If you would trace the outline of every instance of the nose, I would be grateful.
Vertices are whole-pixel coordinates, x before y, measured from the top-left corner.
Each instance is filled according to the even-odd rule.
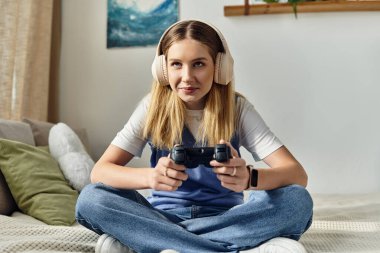
[[[188,66],[184,66],[182,69],[182,81],[185,82],[192,82],[194,79],[192,68]]]

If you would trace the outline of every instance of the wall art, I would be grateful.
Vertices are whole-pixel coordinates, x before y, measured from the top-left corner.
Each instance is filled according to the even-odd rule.
[[[130,47],[156,45],[158,42],[162,34],[167,28],[178,20],[178,0],[108,0],[107,33],[107,48],[122,47]]]

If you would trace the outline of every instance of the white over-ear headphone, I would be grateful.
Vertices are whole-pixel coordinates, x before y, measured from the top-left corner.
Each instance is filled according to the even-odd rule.
[[[205,24],[212,28],[218,35],[222,43],[225,52],[219,52],[216,57],[215,64],[214,78],[214,82],[219,84],[226,85],[232,81],[233,77],[233,65],[234,61],[231,55],[226,42],[221,32],[214,26],[203,21],[195,20],[189,20],[200,22]],[[160,84],[164,86],[169,84],[167,68],[165,56],[162,51],[161,44],[163,39],[171,28],[183,22],[187,22],[188,20],[176,22],[172,25],[164,32],[159,41],[156,52],[156,55],[152,65],[152,74],[155,80],[157,80]]]

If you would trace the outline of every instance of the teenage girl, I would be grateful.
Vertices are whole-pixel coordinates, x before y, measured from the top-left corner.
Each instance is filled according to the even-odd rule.
[[[94,167],[91,176],[92,184],[84,188],[78,200],[76,214],[80,223],[107,238],[115,239],[136,252],[157,252],[168,248],[183,252],[236,252],[255,247],[277,236],[297,241],[310,225],[312,214],[312,200],[306,189],[307,175],[303,167],[271,131],[250,102],[234,90],[233,60],[222,34],[213,26],[204,22],[188,20],[175,23],[162,36],[157,49],[157,54],[152,66],[154,79],[151,92],[142,100],[124,127],[117,135]],[[188,147],[214,146],[219,143],[226,143],[231,149],[233,158],[224,163],[213,161],[207,166],[201,165],[190,170],[168,158],[169,150],[178,143]],[[134,156],[140,156],[147,142],[151,148],[150,168],[136,168],[127,166]],[[247,149],[255,159],[264,161],[270,168],[252,168],[240,154],[238,149],[242,146]],[[152,194],[147,200],[138,193],[138,189],[152,189]],[[249,198],[244,202],[242,193],[249,189]]]

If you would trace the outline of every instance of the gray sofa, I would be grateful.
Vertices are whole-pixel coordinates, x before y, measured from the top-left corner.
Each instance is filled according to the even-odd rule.
[[[52,185],[43,183],[53,178],[52,172],[47,168],[46,176],[48,180],[43,180],[39,187],[38,192],[31,189],[29,195],[23,195],[12,191],[12,190],[24,189],[23,192],[29,192],[27,179],[14,180],[0,170],[0,252],[94,252],[98,235],[76,223],[74,217],[74,208],[77,194],[75,190],[71,188],[63,182],[64,178],[60,172],[54,171],[56,173],[55,180],[61,180],[62,187],[71,194],[71,204],[63,203],[61,207],[55,209],[51,208],[51,201],[63,196],[54,195],[51,191]],[[25,164],[31,164],[29,170],[34,170],[37,172],[32,176],[37,177],[42,174],[40,170],[45,167],[41,165],[31,163],[32,152],[36,151],[36,154],[45,157],[40,159],[47,159],[57,167],[47,151],[49,131],[55,124],[28,119],[23,119],[23,121],[15,121],[0,119],[0,164],[7,164],[9,158],[4,153],[8,152],[4,147],[8,143],[26,150],[18,153],[21,157],[25,155]],[[76,132],[84,145],[88,143],[86,134],[84,130],[77,130]],[[34,202],[30,205],[31,198],[36,198]],[[9,167],[16,164],[13,159]],[[18,168],[11,168],[15,174]],[[24,172],[15,175],[22,177]],[[8,187],[8,183],[12,183],[12,187]],[[46,150],[41,152],[37,146],[44,150]],[[67,217],[58,217],[63,215]],[[9,142],[7,140],[15,141]]]

